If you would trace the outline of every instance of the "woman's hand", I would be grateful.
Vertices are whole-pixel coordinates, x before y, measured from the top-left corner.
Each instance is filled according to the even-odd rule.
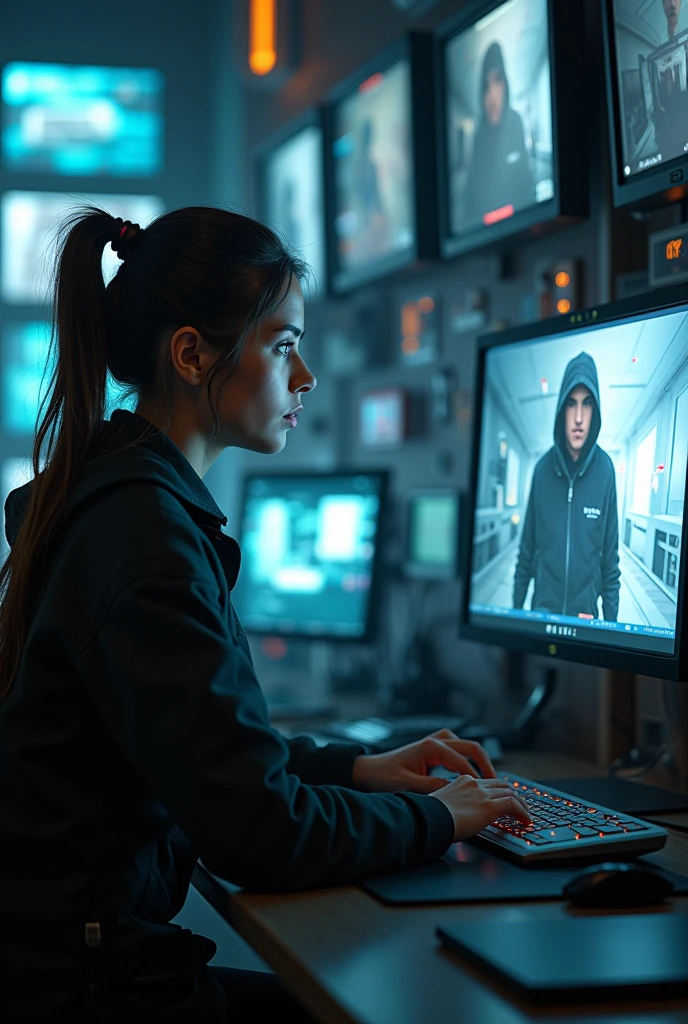
[[[462,775],[439,791],[430,795],[444,803],[452,815],[454,823],[454,842],[459,842],[475,834],[499,818],[505,815],[511,816],[526,825],[533,823],[524,800],[518,796],[512,785],[502,779],[476,779],[467,775]]]
[[[494,768],[485,750],[476,742],[461,739],[449,729],[443,729],[421,740],[382,754],[372,755],[361,755],[354,761],[353,782],[356,788],[373,792],[409,791],[424,794],[434,794],[448,785],[449,780],[432,777],[429,773],[433,768],[441,766],[458,775],[470,777],[476,781],[479,777],[476,765],[484,779],[494,780],[496,776]]]

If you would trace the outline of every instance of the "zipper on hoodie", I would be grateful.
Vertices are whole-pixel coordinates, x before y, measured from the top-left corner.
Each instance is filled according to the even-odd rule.
[[[566,543],[565,580],[563,608],[562,613],[563,615],[567,614],[567,605],[569,577],[570,543],[571,523],[572,513],[573,480],[569,475],[568,501]]]

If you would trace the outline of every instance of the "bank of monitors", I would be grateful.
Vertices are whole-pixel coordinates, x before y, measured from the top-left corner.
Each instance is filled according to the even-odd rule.
[[[439,31],[437,59],[441,188],[440,193],[441,241],[443,255],[449,257],[497,242],[524,231],[562,224],[586,214],[586,153],[583,74],[580,64],[582,36],[582,4],[568,0],[478,0],[462,10]]]
[[[459,493],[456,489],[444,488],[428,488],[413,491],[409,496],[407,507],[406,546],[405,571],[408,576],[426,580],[439,581],[456,579],[458,572],[459,536]]]
[[[312,272],[312,278],[305,287],[305,297],[322,295],[327,287],[323,167],[323,136],[320,112],[312,111],[296,123],[291,124],[261,147],[257,160],[260,218],[285,238],[305,258]]]
[[[2,161],[5,169],[14,172],[83,176],[148,177],[159,173],[163,166],[163,75],[156,69],[85,66],[15,61],[5,65],[2,71]]]
[[[334,90],[325,109],[325,152],[327,164],[327,215],[331,290],[340,293],[437,254],[437,219],[433,89],[432,85],[433,37],[422,33],[410,33]]]
[[[164,204],[160,198],[148,195],[100,194],[77,195],[57,192],[29,191],[6,191],[0,201],[1,230],[0,243],[0,297],[6,304],[29,305],[42,305],[50,299],[50,290],[53,273],[54,244],[60,223],[77,207],[83,204],[94,203],[114,215],[138,223],[143,227],[164,211]],[[102,264],[105,278],[109,281],[121,263],[117,256],[108,245],[104,248]]]
[[[233,597],[239,616],[247,632],[306,638],[360,641],[370,640],[374,632],[379,580],[381,538],[387,483],[385,472],[353,472],[253,475],[246,477],[241,515],[242,567]]]
[[[684,289],[677,287],[584,313],[480,338],[470,514],[466,531],[468,576],[461,628],[466,637],[658,677],[685,678],[688,642],[684,635],[686,466],[688,458],[688,304]]]
[[[612,174],[615,206],[650,204],[675,199],[688,178],[688,8],[681,0],[655,0],[642,3],[637,0],[603,0],[607,77],[612,148]]]

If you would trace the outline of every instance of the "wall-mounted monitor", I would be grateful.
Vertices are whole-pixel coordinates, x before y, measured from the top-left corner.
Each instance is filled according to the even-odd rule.
[[[582,4],[568,0],[474,0],[438,31],[437,87],[440,122],[438,131],[440,175],[440,225],[442,253],[448,257],[500,242],[525,232],[564,225],[587,214],[587,191],[585,172],[584,104],[581,96]]]
[[[407,576],[436,581],[455,579],[458,573],[459,533],[459,491],[447,488],[428,488],[413,491],[409,496],[407,508],[405,571]]]
[[[688,305],[685,288],[679,286],[605,307],[480,338],[470,515],[465,532],[467,574],[461,630],[466,637],[517,649],[663,678],[685,679],[688,644],[685,613],[686,563],[686,471],[688,459]]]
[[[233,597],[244,628],[249,632],[316,639],[363,641],[370,639],[375,627],[379,584],[381,535],[385,506],[387,475],[382,472],[341,472],[331,473],[297,473],[247,476],[241,516],[242,568]]]
[[[163,113],[164,78],[161,72],[155,69],[65,65],[14,61],[5,65],[2,71],[2,159],[5,170],[22,173],[34,172],[75,176],[151,177],[163,169],[164,120]]]
[[[322,295],[327,286],[323,166],[323,133],[319,111],[313,111],[269,140],[258,152],[257,162],[260,218],[279,233],[306,259],[313,273],[313,281],[305,289],[306,298]]]
[[[0,423],[3,435],[26,436],[33,434],[36,428],[41,401],[47,393],[54,364],[50,358],[51,325],[43,320],[5,324],[0,331],[1,355]],[[116,408],[126,408],[133,411],[135,400],[127,395],[124,388],[109,375],[106,393],[106,418]]]
[[[688,5],[680,0],[603,0],[607,82],[610,122],[613,192],[615,205],[653,205],[682,198],[688,184]]]
[[[377,279],[423,259],[437,256],[434,106],[432,83],[433,38],[422,33],[410,33],[335,89],[328,99],[325,111],[325,154],[327,162],[327,210],[330,287],[337,294]]]
[[[163,201],[159,197],[146,195],[74,194],[32,191],[8,191],[3,194],[0,203],[1,226],[0,247],[0,293],[3,303],[40,306],[50,300],[53,277],[54,241],[59,224],[74,208],[86,203],[95,203],[114,215],[138,223],[144,227],[164,211]],[[103,275],[108,282],[120,265],[119,259],[107,244],[103,254]]]

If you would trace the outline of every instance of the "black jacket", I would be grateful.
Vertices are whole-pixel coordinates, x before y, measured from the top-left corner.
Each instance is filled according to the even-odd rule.
[[[584,351],[568,363],[560,389],[554,429],[555,444],[538,462],[535,468],[523,528],[514,580],[513,603],[515,608],[523,608],[530,579],[535,578],[531,609],[573,616],[599,617],[598,598],[602,597],[602,616],[607,621],[617,620],[620,588],[618,514],[615,472],[611,459],[597,444],[601,423],[599,387],[595,362]],[[595,403],[589,437],[576,462],[572,462],[565,451],[565,403],[573,388],[581,384],[590,389]]]
[[[515,213],[535,203],[535,189],[526,146],[522,121],[518,112],[508,106],[501,122],[493,127],[484,117],[476,133],[473,155],[466,182],[464,197],[464,205],[466,228],[482,224],[486,214],[504,207],[513,206]]]
[[[424,862],[443,854],[453,838],[451,815],[438,800],[422,796],[360,793],[352,790],[352,765],[361,748],[345,744],[318,749],[308,738],[286,741],[270,726],[245,637],[229,599],[241,562],[237,543],[221,531],[226,521],[203,483],[175,445],[139,416],[119,410],[103,428],[99,445],[80,475],[54,542],[18,674],[10,694],[0,704],[0,922],[0,958],[7,970],[0,987],[0,1018],[35,1020],[60,1011],[74,1013],[86,997],[88,975],[95,970],[109,1002],[127,1004],[123,1017],[132,1022],[147,1000],[157,1007],[162,987],[181,977],[194,978],[214,952],[213,944],[169,924],[184,903],[197,858],[220,877],[257,890],[286,890],[339,883]],[[6,505],[9,540],[13,540],[27,501],[27,487],[12,493]],[[100,948],[87,951],[83,934],[87,922],[98,924]]]

